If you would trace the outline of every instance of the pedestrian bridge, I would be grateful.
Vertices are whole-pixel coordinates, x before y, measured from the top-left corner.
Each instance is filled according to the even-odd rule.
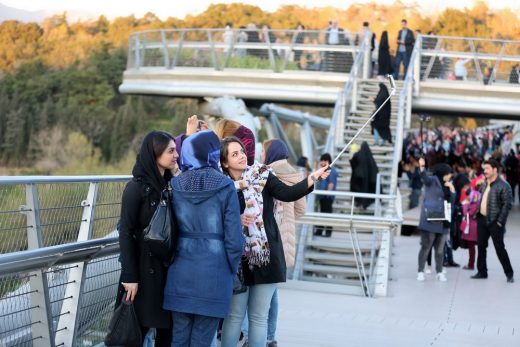
[[[364,45],[362,35],[357,33],[346,33],[345,45],[326,45],[323,31],[270,30],[266,35],[261,30],[257,36],[265,37],[264,41],[249,42],[240,40],[242,32],[217,29],[173,29],[140,32],[132,34],[129,41],[128,62],[120,89],[121,93],[165,95],[189,97],[212,97],[230,95],[248,100],[321,104],[334,104],[347,81],[354,78],[358,82],[370,79],[372,72],[370,45]],[[409,65],[415,65],[411,98],[411,111],[416,112],[426,112],[463,115],[477,115],[502,118],[515,118],[520,116],[520,86],[517,73],[511,73],[520,61],[520,41],[418,35],[416,42],[417,54]],[[464,80],[455,80],[455,66],[459,63],[465,70]],[[355,56],[361,52],[363,59],[359,72],[353,71]],[[353,92],[351,101],[354,105],[357,93]]]
[[[399,82],[392,106],[392,127],[395,138],[394,145],[372,147],[381,170],[379,179],[385,193],[369,194],[348,192],[348,181],[339,182],[334,214],[321,214],[314,210],[313,196],[327,192],[314,191],[309,197],[307,213],[297,221],[301,224],[295,269],[289,273],[291,281],[283,287],[282,296],[305,298],[298,302],[287,299],[288,311],[280,311],[288,316],[279,322],[281,339],[288,346],[304,346],[303,331],[313,331],[308,321],[291,328],[293,318],[311,317],[315,311],[322,323],[330,312],[344,322],[341,313],[326,305],[322,310],[301,308],[301,302],[338,302],[340,311],[358,310],[366,313],[388,295],[398,297],[399,304],[385,306],[397,315],[411,313],[413,320],[401,335],[385,334],[389,330],[397,333],[400,320],[388,319],[389,325],[380,325],[390,314],[383,315],[380,322],[375,314],[348,316],[349,324],[334,327],[335,332],[318,330],[317,340],[306,338],[313,345],[343,346],[347,338],[339,332],[342,327],[366,326],[367,322],[378,323],[380,338],[365,344],[356,339],[356,345],[379,345],[388,335],[403,345],[418,346],[422,340],[432,345],[445,327],[452,323],[453,301],[458,280],[448,290],[428,291],[435,308],[447,308],[430,323],[425,312],[412,311],[414,304],[403,310],[409,297],[427,300],[416,296],[425,289],[411,285],[407,274],[415,274],[414,259],[405,261],[406,271],[394,271],[392,254],[409,254],[409,248],[399,249],[399,228],[402,221],[401,197],[397,182],[397,170],[402,150],[404,129],[409,125],[411,110],[420,108],[420,99],[440,98],[440,104],[426,103],[431,111],[452,97],[452,105],[442,110],[456,112],[459,93],[464,96],[466,111],[487,114],[486,108],[494,107],[494,114],[502,117],[518,115],[507,111],[511,103],[518,103],[518,85],[507,84],[508,70],[519,58],[517,42],[433,37],[419,37],[414,49],[404,82]],[[120,271],[116,225],[119,218],[121,193],[130,176],[46,177],[0,177],[0,346],[101,346],[113,307]],[[120,90],[126,93],[200,97],[228,95],[255,100],[335,104],[324,150],[334,155],[341,151],[346,140],[358,132],[363,140],[373,141],[362,125],[370,116],[374,105],[368,100],[377,85],[370,78],[370,53],[366,38],[355,41],[355,35],[348,34],[350,44],[343,46],[322,45],[323,32],[305,32],[302,39],[297,32],[275,32],[276,40],[263,42],[224,41],[224,32],[217,30],[175,30],[138,33],[131,37],[128,65]],[[474,70],[467,62],[467,81],[449,81],[446,74],[454,59],[472,55]],[[495,315],[494,320],[505,345],[516,345],[518,321],[504,327]],[[326,240],[312,237],[312,225],[326,225],[334,227],[333,238]],[[317,293],[357,294],[358,307]],[[336,163],[340,176],[349,177],[349,162],[345,155]],[[355,199],[373,199],[373,205],[367,212],[356,209]],[[409,339],[410,326],[416,329],[419,324],[428,338]],[[504,304],[512,302],[504,294],[495,298],[502,312],[512,308]],[[312,137],[304,138],[308,147],[316,149],[317,145]],[[312,122],[308,116],[301,116],[304,127]],[[479,311],[478,323],[490,317]],[[365,329],[362,336],[375,336],[372,330]],[[449,301],[449,308],[436,304],[444,300]],[[484,72],[483,61],[494,67]],[[453,44],[456,40],[467,43],[467,47]],[[389,279],[407,279],[395,284]],[[293,294],[293,289],[304,290],[301,294]],[[498,52],[490,53],[493,46],[500,48]],[[370,301],[362,297],[382,297]],[[338,338],[327,342],[328,335]],[[470,341],[484,341],[478,336]]]

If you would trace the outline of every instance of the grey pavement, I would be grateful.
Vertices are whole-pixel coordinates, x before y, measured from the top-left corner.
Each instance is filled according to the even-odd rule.
[[[507,347],[520,346],[520,208],[516,205],[508,221],[505,242],[513,267],[517,272],[516,283],[508,284],[490,239],[488,250],[488,280],[475,280],[468,278],[475,272],[456,268],[447,268],[448,282],[437,282],[434,274],[427,275],[425,283],[416,281],[419,236],[401,236],[395,238],[392,273],[392,280],[389,284],[389,293],[387,297],[369,298],[327,293],[325,283],[322,291],[306,291],[281,287],[280,293],[280,309],[278,321],[277,339],[280,347],[333,346],[439,346],[444,347],[457,346],[482,346]],[[454,254],[455,261],[463,265],[467,262],[468,256],[467,250],[459,249]]]

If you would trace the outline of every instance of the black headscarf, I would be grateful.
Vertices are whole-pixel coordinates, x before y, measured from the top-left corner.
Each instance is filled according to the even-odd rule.
[[[439,180],[440,183],[443,189],[444,195],[444,199],[448,201],[450,201],[450,192],[449,188],[444,185],[444,182],[443,177],[448,174],[452,173],[452,168],[447,164],[443,163],[439,163],[433,167],[432,172]]]
[[[139,152],[136,158],[136,162],[132,171],[132,175],[136,178],[140,179],[144,182],[148,183],[155,190],[159,193],[163,191],[169,181],[172,177],[170,170],[165,170],[164,176],[161,176],[157,163],[153,147],[153,140],[156,136],[160,136],[161,133],[165,134],[164,132],[153,131],[148,134],[144,138]]]

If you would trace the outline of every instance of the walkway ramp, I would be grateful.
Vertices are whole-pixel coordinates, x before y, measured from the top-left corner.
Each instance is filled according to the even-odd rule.
[[[307,289],[298,290],[296,286],[289,283],[280,290],[280,309],[276,335],[280,345],[291,347],[327,346],[332,347],[355,346],[421,347],[434,346],[444,347],[477,346],[520,346],[520,320],[516,303],[520,302],[519,282],[511,284],[507,282],[491,241],[488,250],[489,279],[485,280],[475,280],[468,278],[474,273],[460,268],[447,268],[448,282],[437,282],[433,274],[427,275],[425,283],[416,281],[417,259],[419,248],[419,238],[417,234],[412,236],[399,236],[394,238],[393,263],[387,296],[373,300],[356,296],[342,295],[339,288],[329,284],[314,283],[311,292]],[[505,241],[514,270],[520,268],[520,215],[520,206],[516,205],[509,217]],[[454,254],[456,263],[465,264],[468,258],[467,250],[458,249]]]

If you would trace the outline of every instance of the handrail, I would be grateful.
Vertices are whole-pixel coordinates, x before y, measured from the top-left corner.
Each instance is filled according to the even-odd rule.
[[[504,43],[516,43],[520,44],[520,40],[512,40],[494,39],[490,39],[474,37],[468,37],[452,36],[432,35],[420,35],[424,38],[438,38],[454,40],[461,40],[470,41],[468,40],[477,41],[491,42]]]
[[[381,194],[365,193],[345,191],[341,191],[319,190],[312,190],[314,191],[310,194],[321,195],[333,196],[340,197],[356,197],[363,198],[386,199],[390,199],[388,200],[394,199],[398,196],[394,194]]]
[[[132,177],[128,175],[94,175],[92,176],[6,176],[0,177],[0,185],[8,185],[31,184],[38,184],[61,183],[70,183],[113,182],[129,181]]]
[[[211,60],[204,54],[194,61],[196,66],[212,67],[219,71],[226,69],[233,51],[237,52],[237,63],[243,59],[245,54],[257,59],[254,63],[267,67],[262,62],[267,59],[272,72],[282,72],[286,70],[290,52],[298,52],[311,51],[315,53],[332,52],[341,52],[345,54],[351,54],[358,50],[357,39],[359,33],[344,32],[345,42],[339,45],[329,45],[324,42],[325,30],[265,30],[257,28],[253,29],[233,29],[211,28],[203,29],[182,28],[178,29],[162,29],[148,30],[132,33],[129,37],[129,49],[127,69],[138,69],[142,67],[161,67],[169,69],[184,65],[179,63],[181,49],[193,50],[193,54],[198,55],[199,50],[209,51]],[[246,33],[257,32],[258,37],[251,41],[239,39],[242,33]],[[304,42],[297,43],[293,41],[297,35],[303,35],[309,39]],[[171,60],[169,56],[169,49],[175,49],[175,59]],[[268,36],[272,34],[276,36],[276,40],[271,40]],[[260,35],[264,35],[265,39],[259,41]],[[339,73],[344,73],[347,71],[332,71]],[[309,71],[316,71],[313,66]],[[219,59],[220,53],[225,54]],[[249,55],[246,50],[252,50]],[[247,64],[247,60],[241,62]]]
[[[9,276],[16,273],[46,268],[53,266],[76,263],[115,254],[119,252],[119,243],[117,237],[107,237],[105,238],[97,239],[53,246],[37,249],[4,254],[0,254],[0,278],[4,276]]]
[[[348,97],[352,94],[353,86],[357,79],[358,75],[362,70],[361,67],[364,62],[364,58],[365,52],[368,48],[368,38],[371,33],[367,31],[358,52],[354,60],[348,79],[345,84],[343,91],[338,93],[338,99],[335,105],[331,122],[331,126],[329,130],[329,135],[326,140],[325,151],[333,155],[335,146],[338,142],[338,138],[339,136],[343,137],[344,125],[344,118],[340,115],[347,112],[346,108]]]
[[[393,195],[397,195],[397,182],[398,178],[397,175],[399,164],[401,158],[404,136],[404,128],[405,116],[407,120],[410,112],[411,115],[411,100],[413,83],[420,83],[419,79],[414,81],[414,70],[416,67],[416,60],[420,58],[419,52],[422,45],[422,36],[418,35],[409,63],[404,82],[400,93],[397,120],[395,144],[395,152],[392,163],[392,172],[390,188],[390,193]]]

